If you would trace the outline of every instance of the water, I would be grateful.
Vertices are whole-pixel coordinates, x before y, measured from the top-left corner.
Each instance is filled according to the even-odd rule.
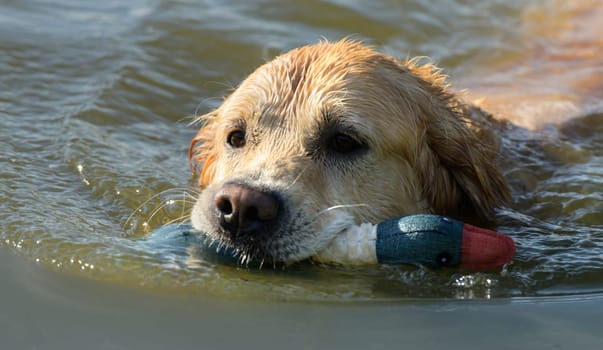
[[[536,1],[448,1],[431,4],[420,0],[394,1],[245,1],[58,1],[6,1],[0,7],[0,240],[0,250],[17,252],[16,264],[32,262],[47,271],[168,295],[212,296],[232,300],[279,300],[339,302],[565,296],[603,293],[603,121],[602,96],[592,84],[579,102],[586,107],[565,124],[532,131],[511,126],[503,131],[503,169],[513,188],[513,204],[498,214],[498,230],[514,238],[519,250],[514,262],[500,272],[476,273],[408,267],[335,268],[302,263],[282,269],[258,269],[200,261],[187,268],[176,267],[137,247],[130,238],[185,214],[190,202],[184,194],[195,190],[188,165],[187,148],[196,131],[192,118],[217,106],[224,95],[257,66],[282,51],[324,38],[337,39],[351,34],[377,46],[381,51],[399,56],[427,55],[439,63],[459,86],[510,93],[537,74],[505,69],[518,61],[530,68],[539,63],[534,47],[553,47],[554,40],[538,39],[554,30],[564,31],[567,20],[577,13],[567,6]],[[593,77],[601,75],[601,66],[581,65],[559,53],[550,65]],[[554,98],[576,101],[569,91]]]

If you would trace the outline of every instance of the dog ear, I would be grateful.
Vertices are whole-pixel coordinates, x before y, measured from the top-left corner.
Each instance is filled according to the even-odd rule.
[[[216,119],[218,114],[217,110],[197,118],[201,121],[205,123],[205,124],[198,132],[189,145],[189,162],[193,175],[193,176],[200,172],[199,183],[201,187],[207,186],[212,180],[215,174],[215,161],[217,156],[217,152],[215,146],[215,135]]]
[[[446,78],[438,69],[431,65],[419,65],[414,61],[409,61],[405,65],[409,73],[418,77],[421,87],[414,93],[426,94],[430,97],[418,106],[418,125],[421,132],[415,162],[415,168],[422,187],[422,193],[437,214],[465,217],[477,217],[482,220],[493,221],[494,209],[508,203],[510,199],[508,187],[497,165],[498,149],[497,139],[491,131],[492,123],[488,123],[488,116],[483,112],[469,107],[448,91],[448,87],[445,82]]]

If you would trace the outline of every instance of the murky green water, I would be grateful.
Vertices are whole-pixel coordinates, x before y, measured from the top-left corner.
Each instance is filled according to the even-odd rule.
[[[151,228],[186,214],[186,189],[194,189],[187,161],[187,145],[197,130],[188,124],[194,116],[217,106],[221,97],[260,64],[282,51],[326,37],[333,40],[352,34],[375,45],[382,51],[400,56],[429,55],[451,74],[453,82],[465,76],[474,77],[521,58],[530,39],[521,19],[527,8],[538,12],[539,1],[464,1],[428,2],[416,0],[398,1],[154,1],[150,0],[87,2],[65,0],[54,2],[28,0],[4,2],[0,9],[0,249],[16,251],[21,257],[49,269],[172,294],[196,294],[231,298],[326,301],[395,300],[414,298],[492,298],[516,296],[567,295],[603,292],[603,114],[597,109],[558,128],[532,132],[513,127],[503,132],[504,170],[513,187],[513,205],[499,213],[499,230],[515,238],[519,251],[513,263],[500,272],[471,274],[453,270],[434,271],[410,267],[338,268],[299,264],[283,269],[249,269],[200,261],[188,268],[177,267],[138,248],[128,236],[143,234],[145,221]],[[551,22],[563,11],[547,9]],[[134,226],[125,225],[130,215],[148,200],[131,218]]]

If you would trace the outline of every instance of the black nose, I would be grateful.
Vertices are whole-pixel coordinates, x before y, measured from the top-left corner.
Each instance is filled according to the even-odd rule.
[[[279,200],[272,194],[260,191],[240,184],[226,183],[217,193],[214,199],[216,208],[218,209],[219,223],[222,228],[234,238],[242,234],[254,234],[261,233],[266,230],[270,230],[274,225],[279,213]]]

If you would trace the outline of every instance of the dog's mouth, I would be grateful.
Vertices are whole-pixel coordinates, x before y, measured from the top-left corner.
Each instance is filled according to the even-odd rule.
[[[241,263],[247,264],[253,262],[257,262],[261,263],[268,262],[272,263],[277,262],[289,262],[293,256],[299,256],[300,249],[293,239],[281,233],[281,229],[270,232],[262,230],[250,232],[239,232],[236,234],[214,225],[214,230],[204,232],[220,246],[226,247],[231,250]]]
[[[327,247],[340,234],[349,228],[354,225],[351,215],[341,214],[330,219],[328,223],[315,231],[297,230],[297,234],[288,230],[289,236],[276,238],[271,236],[263,237],[245,237],[241,239],[232,240],[227,238],[223,242],[233,248],[238,256],[241,262],[268,262],[291,263],[308,259],[313,257]]]
[[[194,227],[207,235],[212,246],[231,250],[241,263],[245,264],[254,263],[283,263],[287,264],[307,259],[315,255],[324,248],[341,232],[355,224],[352,216],[344,211],[335,211],[327,213],[320,211],[316,213],[308,208],[302,208],[292,211],[288,205],[280,211],[278,221],[273,225],[264,229],[250,230],[229,230],[227,225],[224,225],[222,213],[204,198],[206,194],[204,192],[193,208],[191,219]]]
[[[299,224],[296,220],[292,220],[276,229],[268,231],[245,232],[235,235],[219,227],[214,226],[214,230],[203,230],[213,242],[219,247],[224,247],[230,249],[239,260],[239,262],[244,264],[253,263],[291,263],[309,258],[322,248],[325,244],[318,244],[320,234],[315,232],[314,225],[307,225]]]

